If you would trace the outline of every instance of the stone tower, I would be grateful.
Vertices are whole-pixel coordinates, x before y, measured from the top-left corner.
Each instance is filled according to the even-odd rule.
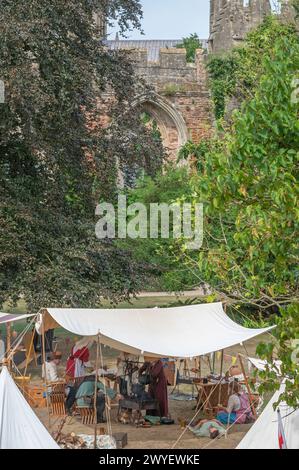
[[[294,22],[298,30],[298,18],[296,18],[296,14],[295,9],[292,5],[290,0],[281,0],[281,16],[283,21]]]
[[[270,0],[210,0],[210,27],[209,50],[213,53],[219,53],[227,51],[241,43],[244,39],[247,33],[259,25],[267,15],[271,14],[271,7]]]
[[[94,13],[93,18],[95,23],[98,30],[99,37],[102,39],[106,39],[107,35],[107,23],[106,19],[104,15],[99,13]]]

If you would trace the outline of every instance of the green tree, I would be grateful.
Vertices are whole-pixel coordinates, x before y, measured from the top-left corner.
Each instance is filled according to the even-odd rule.
[[[233,100],[234,106],[239,105],[245,100],[252,99],[263,75],[264,70],[263,66],[265,58],[270,57],[274,54],[275,38],[287,38],[292,42],[296,43],[297,39],[297,35],[295,27],[293,23],[287,24],[282,22],[274,15],[266,18],[260,26],[249,33],[246,37],[243,46],[235,48],[228,54],[221,56],[210,56],[207,66],[210,78],[210,84],[216,119],[222,118],[225,115],[226,107],[229,101]]]
[[[275,406],[277,407],[280,402],[284,401],[291,407],[297,409],[299,405],[299,303],[280,309],[280,315],[275,318],[276,327],[273,331],[274,339],[271,343],[263,343],[258,346],[257,350],[258,356],[265,360],[269,363],[265,371],[258,373],[262,383],[260,388],[260,392],[268,391],[272,392],[279,390],[281,381],[285,383],[285,389]],[[276,358],[280,358],[281,364],[277,365]]]
[[[117,163],[131,165],[134,159],[128,137],[131,128],[135,128],[134,143],[139,146],[139,161],[149,157],[152,141],[148,131],[130,110],[130,103],[140,83],[136,79],[126,54],[109,51],[99,38],[96,24],[92,21],[93,13],[106,14],[109,21],[118,19],[122,31],[131,26],[140,27],[141,6],[138,0],[71,0],[66,3],[62,0],[40,1],[35,0],[21,1],[6,0],[1,3],[0,18],[0,73],[5,85],[5,103],[0,105],[0,221],[1,225],[0,244],[0,303],[7,301],[16,302],[22,295],[31,311],[46,305],[93,305],[101,300],[102,296],[117,300],[137,290],[140,271],[130,260],[129,256],[109,242],[98,242],[94,233],[96,203],[101,197],[112,200],[116,193]],[[115,93],[110,115],[111,125],[105,129],[96,125],[107,113],[107,106],[100,98],[107,89]]]
[[[232,131],[225,134],[207,153],[203,162],[204,172],[199,175],[198,187],[200,200],[206,204],[206,214],[205,223],[206,239],[204,248],[199,255],[198,267],[207,282],[231,296],[246,301],[250,299],[257,304],[267,306],[277,303],[291,302],[298,298],[297,270],[298,202],[298,153],[299,149],[298,132],[298,103],[292,99],[294,78],[296,77],[299,63],[298,44],[285,39],[277,41],[274,54],[264,60],[264,73],[254,98],[244,104],[241,110],[235,113]]]
[[[182,44],[177,45],[176,47],[178,48],[182,48],[186,49],[186,59],[188,63],[193,63],[195,62],[196,54],[196,50],[202,48],[202,44],[196,32],[192,34],[188,37],[182,39]]]
[[[194,288],[198,283],[196,277],[186,268],[178,264],[172,255],[172,247],[174,243],[172,235],[172,219],[170,216],[170,239],[162,239],[160,230],[157,240],[149,238],[143,239],[118,241],[118,246],[123,249],[131,251],[133,259],[137,262],[142,264],[147,274],[146,288],[156,290],[177,291]],[[135,187],[127,191],[128,204],[143,203],[147,209],[149,218],[151,203],[157,204],[161,204],[165,203],[170,205],[177,202],[192,202],[194,196],[193,191],[192,178],[189,171],[186,167],[176,168],[171,165],[163,168],[163,173],[159,173],[154,177],[144,177],[139,179]]]
[[[205,170],[198,175],[197,189],[199,200],[205,204],[204,232],[205,236],[204,244],[195,262],[182,245],[178,250],[176,259],[197,274],[198,279],[209,284],[219,298],[226,298],[236,306],[251,306],[267,313],[274,310],[280,314],[276,319],[277,327],[274,340],[267,345],[261,345],[257,352],[271,362],[274,357],[282,360],[282,375],[287,380],[286,392],[280,397],[298,408],[298,357],[294,356],[295,346],[293,341],[299,340],[298,305],[299,296],[298,285],[298,240],[299,218],[298,205],[299,119],[299,103],[294,85],[298,76],[299,60],[299,44],[292,38],[283,38],[276,41],[272,51],[263,61],[261,79],[252,99],[245,101],[241,109],[234,114],[231,130],[221,134],[209,148],[201,164]],[[263,376],[266,381],[263,387],[273,390],[279,388],[280,380],[270,368]]]

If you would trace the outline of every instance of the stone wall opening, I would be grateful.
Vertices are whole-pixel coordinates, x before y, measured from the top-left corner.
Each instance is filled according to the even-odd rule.
[[[170,161],[176,161],[178,154],[178,149],[188,141],[188,133],[186,125],[183,118],[177,110],[168,102],[163,98],[156,95],[155,97],[151,98],[142,97],[137,100],[136,106],[138,106],[139,111],[143,117],[147,116],[149,121],[148,125],[152,127],[156,126],[161,136],[164,148],[167,150]]]

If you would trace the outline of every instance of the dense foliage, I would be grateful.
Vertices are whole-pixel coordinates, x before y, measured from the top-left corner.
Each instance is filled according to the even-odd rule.
[[[182,39],[182,44],[177,45],[176,47],[178,48],[182,48],[186,49],[186,59],[188,63],[193,63],[195,62],[196,54],[196,50],[200,49],[202,48],[202,44],[196,32],[195,34],[192,34],[188,37]]]
[[[274,15],[266,18],[262,24],[256,29],[250,32],[245,39],[244,46],[233,49],[229,54],[218,56],[211,56],[207,65],[210,78],[211,91],[214,104],[215,115],[217,119],[224,117],[231,100],[233,108],[241,104],[244,100],[251,99],[254,95],[255,91],[259,84],[264,71],[263,67],[264,59],[269,58],[274,54],[275,38],[284,38],[288,39],[292,42],[296,42],[296,33],[294,25],[283,23]]]
[[[127,239],[117,242],[120,248],[131,250],[133,258],[136,262],[140,262],[144,263],[145,271],[147,278],[147,289],[151,290],[170,291],[178,291],[186,289],[191,289],[197,285],[198,281],[187,268],[182,267],[178,267],[176,259],[173,257],[172,250],[174,241],[171,223],[172,219],[170,217],[170,238],[161,239],[161,229],[159,232],[159,237],[155,239],[147,238],[140,238],[136,240]],[[170,165],[154,178],[150,177],[146,177],[140,178],[135,187],[127,192],[128,204],[141,203],[147,208],[148,218],[150,214],[149,208],[151,203],[161,204],[165,203],[170,205],[183,200],[187,202],[193,200],[193,187],[187,167],[177,168]]]
[[[265,371],[258,373],[262,382],[260,392],[269,391],[273,392],[279,389],[282,380],[285,384],[285,389],[275,406],[278,406],[281,401],[286,401],[289,406],[297,409],[299,406],[299,304],[297,303],[280,309],[280,315],[275,318],[276,327],[273,331],[274,339],[271,343],[263,343],[258,346],[257,350],[258,356],[268,361],[268,365]],[[277,364],[276,359],[278,358],[281,363]]]
[[[198,184],[199,198],[205,205],[205,245],[199,256],[197,267],[201,278],[220,291],[225,292],[228,296],[266,306],[295,301],[298,297],[298,255],[297,248],[298,226],[298,157],[299,148],[298,129],[298,103],[291,99],[293,92],[293,81],[297,73],[299,62],[299,45],[285,38],[275,42],[274,53],[263,61],[263,76],[252,100],[245,102],[241,110],[235,113],[232,130],[211,142],[210,148],[201,164],[204,170],[199,176]]]
[[[1,104],[0,127],[0,302],[17,300],[22,296],[31,310],[50,305],[94,305],[103,296],[116,300],[128,295],[138,287],[139,271],[128,255],[110,243],[99,243],[94,234],[96,201],[100,198],[112,199],[115,195],[118,166],[131,166],[137,161],[151,173],[157,163],[151,164],[151,155],[158,161],[157,154],[162,145],[152,139],[151,134],[141,122],[138,113],[130,112],[130,104],[139,86],[127,55],[107,50],[101,42],[96,24],[92,21],[93,13],[106,13],[109,20],[118,19],[122,32],[131,25],[140,27],[141,6],[138,0],[69,0],[66,5],[63,0],[39,1],[1,1],[0,20],[0,73],[5,85],[5,103]],[[100,98],[105,90],[114,94],[110,109],[110,128],[99,125],[104,119],[108,108]]]

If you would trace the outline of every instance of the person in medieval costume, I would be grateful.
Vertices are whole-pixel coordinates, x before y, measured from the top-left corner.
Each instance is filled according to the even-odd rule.
[[[169,415],[168,403],[168,399],[167,380],[165,375],[163,362],[159,359],[153,358],[145,358],[145,362],[138,373],[141,375],[145,372],[149,374],[150,382],[148,392],[151,397],[159,402],[160,418],[165,417],[166,419]]]
[[[229,398],[227,407],[218,406],[218,410],[217,419],[220,423],[225,425],[237,423],[238,424],[252,423],[254,419],[249,399],[247,394],[243,392],[238,381],[234,381],[231,385],[231,393]]]
[[[66,376],[73,379],[80,377],[84,377],[86,374],[86,368],[91,367],[91,365],[89,361],[90,357],[90,349],[95,340],[95,337],[83,337],[82,339],[76,342],[72,349],[67,361],[66,368]]]

